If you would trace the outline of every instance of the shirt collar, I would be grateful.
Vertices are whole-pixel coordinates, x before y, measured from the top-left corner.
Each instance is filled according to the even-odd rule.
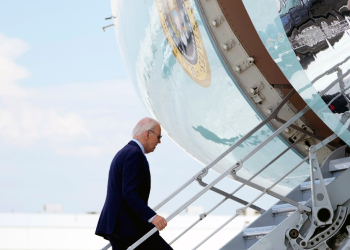
[[[144,155],[145,153],[145,152],[144,148],[141,143],[137,140],[136,139],[132,139],[132,141],[133,141],[138,144],[138,145],[141,149],[143,153]]]

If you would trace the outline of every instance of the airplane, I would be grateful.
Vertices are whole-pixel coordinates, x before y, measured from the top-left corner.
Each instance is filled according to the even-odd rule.
[[[232,238],[222,249],[296,250],[307,249],[321,250],[350,249],[350,225],[348,219],[350,192],[348,183],[350,160],[349,104],[350,68],[350,0],[143,0],[111,0],[113,24],[124,63],[131,81],[148,110],[162,125],[163,130],[184,150],[207,166],[153,209],[158,209],[192,182],[197,181],[203,186],[203,190],[168,217],[168,222],[190,204],[225,177],[259,190],[262,194],[252,201],[239,201],[245,206],[233,216],[232,221],[264,194],[272,195],[280,200],[238,235]],[[207,184],[202,181],[210,168],[221,175],[211,183]],[[343,101],[343,113],[336,113],[333,109],[340,97]],[[136,249],[155,229],[127,249]],[[228,223],[226,223],[193,249],[197,249]],[[235,192],[226,195],[224,199],[234,199]],[[325,102],[325,97],[333,95],[332,99]],[[204,214],[198,222],[210,214]]]

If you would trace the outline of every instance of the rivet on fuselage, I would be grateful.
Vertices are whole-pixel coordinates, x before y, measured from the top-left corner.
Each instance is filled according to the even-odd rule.
[[[224,43],[223,42],[222,48],[226,51],[228,51],[232,49],[235,45],[235,41],[232,39],[229,40]]]
[[[216,18],[212,20],[211,24],[215,27],[219,27],[224,21],[225,20],[223,16],[220,16],[216,17]]]

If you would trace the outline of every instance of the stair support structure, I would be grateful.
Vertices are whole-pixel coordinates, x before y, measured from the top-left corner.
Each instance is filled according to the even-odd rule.
[[[274,183],[274,184],[267,188],[259,195],[252,201],[242,208],[237,210],[236,214],[228,220],[211,234],[197,245],[193,250],[197,249],[199,247],[203,244],[219,231],[223,228],[234,219],[240,215],[250,206],[258,200],[265,194],[271,194],[271,189],[301,165],[306,161],[307,161],[309,157],[308,156],[284,175]],[[292,204],[298,203],[297,207],[302,211],[307,211],[311,212],[310,208],[303,205],[303,204],[293,201],[289,199],[285,199],[285,201],[288,201],[294,203]],[[284,196],[278,195],[279,197],[283,197]]]
[[[171,221],[178,214],[191,204],[230,173],[234,174],[242,168],[244,162],[246,161],[268,143],[271,141],[289,126],[305,114],[310,108],[307,106],[298,113],[291,119],[283,125],[278,129],[264,141],[256,147],[249,153],[239,161],[237,162],[202,190],[184,204],[174,212],[168,217],[166,219],[167,222]],[[207,169],[205,168],[206,172],[200,172],[200,175],[192,179],[183,185],[181,190],[177,190],[175,195],[171,195],[157,206],[158,209],[186,187],[194,180],[198,178],[202,178],[207,173]],[[147,233],[127,249],[129,250],[133,250],[157,231],[157,228],[154,228]],[[255,128],[240,140],[232,146],[231,145],[232,150],[243,142],[242,140],[243,138],[247,139],[248,134],[252,135],[259,129],[268,122],[266,118]],[[302,207],[305,211],[310,209],[299,203],[299,207]],[[277,107],[273,113],[269,117],[273,117],[278,114],[276,111],[278,107]],[[226,150],[223,157],[219,156],[220,160],[231,151]],[[294,92],[294,90],[287,95],[285,99],[290,97]],[[215,165],[212,162],[210,165],[211,166]],[[215,164],[219,161],[214,160]],[[281,108],[280,104],[278,108]]]
[[[285,238],[287,238],[286,234],[289,230],[293,228],[300,219],[303,214],[297,209],[292,215],[286,218],[283,222],[276,226],[275,230],[274,230],[269,233],[263,238],[251,247],[249,250],[280,250],[287,249]],[[337,210],[338,214],[338,205],[345,205],[349,208],[349,201],[350,185],[348,185],[350,177],[350,169],[346,169],[341,176],[339,176],[332,182],[328,185],[326,187],[329,196],[333,211]],[[308,206],[312,206],[312,201],[311,199],[304,205]],[[319,249],[316,245],[314,249]]]
[[[308,105],[287,122],[285,123],[279,128],[270,136],[239,161],[214,180],[214,181],[207,185],[203,190],[198,193],[179,208],[168,217],[166,219],[167,223],[175,217],[182,211],[209,190],[226,176],[229,174],[236,174],[242,167],[244,162],[247,160],[273,139],[280,134],[293,123],[304,115],[311,108]],[[238,141],[204,169],[200,171],[198,175],[193,177],[167,198],[158,205],[155,209],[156,210],[165,204],[170,200],[194,181],[198,178],[203,178],[207,174],[209,169],[226,156],[230,152],[271,120],[277,116],[280,109],[295,92],[295,90],[291,90],[288,94],[283,100],[269,116],[268,118],[264,120],[252,130]],[[154,228],[151,230],[132,245],[127,250],[133,250],[157,231],[157,228]],[[350,74],[350,69],[347,72],[335,80],[320,93],[321,96],[326,93],[336,84]],[[290,204],[295,204],[301,212],[305,212],[303,211],[310,212],[311,208],[304,205],[295,201],[288,199],[282,198],[282,200],[286,201],[288,200]],[[266,193],[272,194],[270,189],[266,189]],[[250,203],[245,207],[249,207]],[[306,161],[306,157],[304,160]]]
[[[225,202],[225,201],[229,199],[226,197],[218,203],[207,212],[200,215],[199,214],[199,218],[179,235],[168,244],[172,244],[191,229],[201,221],[205,219],[208,215]],[[299,141],[303,139],[303,137],[300,138],[300,139],[290,146],[277,156],[261,169],[251,177],[250,177],[248,181],[250,181],[260,174],[263,171],[267,168],[289,150],[295,146]],[[243,183],[231,193],[228,195],[232,196],[246,185],[246,183]],[[252,209],[254,205],[247,202],[244,205],[250,206]],[[234,177],[235,179],[236,174],[231,173]],[[201,183],[201,179],[196,180],[200,183]],[[211,235],[207,240],[212,236],[213,235]],[[204,243],[203,241],[201,245]],[[200,246],[199,244],[198,247]]]
[[[338,137],[334,134],[329,137],[315,146],[311,146],[309,150],[310,166],[310,173],[312,196],[312,204],[313,202],[312,210],[313,214],[314,224],[321,225],[325,225],[332,224],[333,212],[323,178],[321,170],[316,157],[316,153],[318,149],[319,149],[329,142]]]
[[[250,131],[225,151],[212,162],[187,181],[156,206],[152,210],[156,211],[159,209],[173,198],[191,184],[198,179],[201,179],[205,177],[210,169],[221,160],[256,132],[271,121],[277,117],[278,113],[281,109],[288,101],[295,92],[294,88],[288,93],[277,107],[273,110],[269,116]],[[127,249],[129,250],[134,249],[154,233],[157,229],[155,228],[149,232]],[[104,250],[108,249],[112,246],[108,244],[102,249]],[[168,222],[174,217],[172,213],[167,219]],[[214,185],[210,185],[205,188],[206,190],[204,193]],[[291,120],[290,124],[291,123],[298,119],[298,118]],[[289,126],[286,125],[285,128]],[[195,198],[190,204],[195,200]],[[267,144],[268,142],[264,143]],[[186,207],[182,208],[185,209]]]
[[[242,168],[244,162],[247,160],[273,139],[280,134],[297,120],[301,118],[311,107],[307,106],[299,112],[292,118],[286,122],[269,137],[255,148],[243,158],[237,162],[202,190],[184,204],[168,217],[166,219],[168,223],[182,211],[224,178],[229,174],[236,175],[236,180],[243,182],[241,186],[248,185],[260,190],[262,187],[249,181],[242,179],[235,174]],[[154,208],[155,212],[188,186],[194,181],[202,178],[207,175],[209,169],[216,164],[252,135],[265,125],[269,123],[271,120],[276,118],[280,110],[295,92],[293,88],[285,97],[269,116],[248,133],[244,136],[207,166],[190,179]],[[270,189],[283,179],[281,178],[269,188],[263,190],[263,193],[243,208],[245,210],[266,193],[276,197],[280,197],[281,200],[294,205],[299,209],[299,212],[309,212],[311,211],[310,207],[304,205],[293,200],[280,195],[272,191]],[[158,230],[154,228],[128,248],[128,250],[133,250]],[[321,96],[328,92],[333,86],[343,80],[346,76],[350,74],[350,69],[347,72],[336,79],[325,89],[320,94]],[[303,161],[286,174],[283,178],[287,176],[310,157],[306,157]],[[230,222],[227,222],[212,234],[207,240],[213,235]],[[230,221],[239,215],[237,212]],[[103,249],[108,249],[108,244],[107,246]],[[205,242],[201,242],[200,245],[204,243]],[[322,77],[321,75],[318,79]],[[316,78],[313,82],[317,80]]]
[[[226,199],[230,199],[235,201],[241,204],[245,205],[249,204],[246,201],[237,197],[225,192],[224,191],[214,187],[213,186],[210,190],[216,193],[226,197]],[[258,212],[261,214],[262,214],[266,211],[265,210],[257,206],[253,205],[249,208],[251,208],[257,212]],[[198,182],[201,186],[206,187],[208,184],[204,182],[200,179],[197,179]]]
[[[280,110],[287,102],[295,92],[294,88],[285,97],[282,101],[273,111],[269,116],[254,128],[240,139],[223,153],[212,162],[200,171],[186,182],[165,199],[152,209],[156,211],[169,201],[188,186],[194,181],[198,178],[202,178],[207,175],[209,169],[210,169],[221,160],[251,136],[260,129],[277,116]]]
[[[335,133],[316,145],[310,147],[309,151],[310,165],[311,198],[312,204],[312,213],[307,234],[303,237],[299,232],[304,225],[309,216],[302,213],[299,220],[295,224],[293,227],[286,232],[286,236],[294,250],[303,249],[310,245],[310,240],[317,228],[332,224],[331,228],[338,228],[341,227],[339,225],[344,223],[345,219],[344,215],[340,216],[341,220],[335,219],[333,209],[319,165],[316,156],[317,151],[331,141],[338,137]],[[328,232],[329,233],[322,236],[327,239],[333,235]],[[337,213],[345,213],[345,209],[339,208]],[[311,241],[311,246],[315,245],[316,242]],[[324,242],[324,248],[328,245]],[[333,231],[332,233],[335,233],[335,229]],[[344,119],[343,123],[346,123]]]

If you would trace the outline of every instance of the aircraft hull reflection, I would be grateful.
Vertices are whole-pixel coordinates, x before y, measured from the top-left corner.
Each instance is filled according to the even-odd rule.
[[[205,165],[211,162],[240,138],[261,122],[262,118],[253,106],[249,97],[245,96],[233,78],[227,72],[215,48],[193,1],[183,0],[148,0],[144,1],[130,0],[112,0],[112,9],[116,33],[118,42],[128,74],[140,96],[148,109],[160,122],[168,135],[181,147]],[[287,142],[281,138],[277,137],[245,163],[239,175],[244,178],[248,178],[258,171],[287,147]],[[268,187],[301,161],[301,157],[296,151],[289,151],[255,179],[258,184]],[[269,126],[264,126],[212,169],[218,172],[222,173],[234,163],[243,157],[274,132]],[[282,194],[286,194],[309,176],[309,166],[305,163],[273,189]],[[329,40],[333,44],[343,36],[344,32]],[[306,49],[297,47],[294,53],[302,53]],[[279,30],[271,30],[272,35],[278,35]],[[291,31],[289,36],[295,38],[296,34]],[[317,53],[310,49],[307,53]],[[279,15],[275,6],[275,13]]]

